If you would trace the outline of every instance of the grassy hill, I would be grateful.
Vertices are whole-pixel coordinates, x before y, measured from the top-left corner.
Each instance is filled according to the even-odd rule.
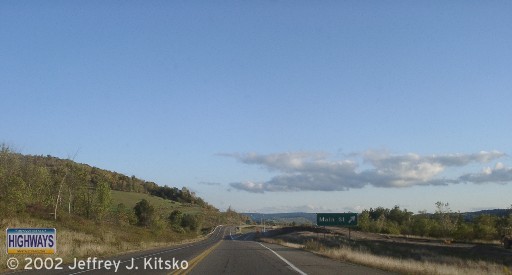
[[[143,193],[139,193],[113,190],[111,192],[112,202],[111,209],[114,210],[120,203],[124,204],[128,208],[133,208],[139,200],[146,199],[155,209],[158,213],[170,213],[175,210],[179,210],[186,214],[198,214],[203,212],[205,209],[197,205],[186,203],[182,203]]]

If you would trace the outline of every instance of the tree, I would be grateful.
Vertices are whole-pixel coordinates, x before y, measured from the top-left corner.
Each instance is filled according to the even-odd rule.
[[[470,240],[474,239],[474,235],[473,228],[470,224],[464,222],[460,222],[457,224],[457,228],[454,234],[455,238],[459,240]]]
[[[452,235],[456,228],[456,220],[453,219],[453,214],[449,206],[449,203],[444,203],[440,201],[439,201],[435,203],[437,210],[436,208],[435,216],[439,224],[439,228],[440,232],[438,232],[440,238],[441,237],[453,236]]]
[[[358,225],[361,230],[366,232],[370,231],[370,222],[371,224],[370,218],[369,211],[365,209],[362,212],[359,216],[358,220]]]
[[[115,218],[117,223],[122,225],[125,224],[129,224],[130,222],[130,212],[128,208],[122,203],[119,203],[116,208],[115,211]]]
[[[23,179],[21,170],[22,166],[19,155],[12,152],[6,145],[2,144],[0,147],[0,198],[1,202],[0,206],[0,210],[4,216],[15,215],[24,212],[28,196],[27,184]]]
[[[371,219],[375,221],[376,221],[383,216],[386,217],[389,215],[389,211],[391,210],[381,207],[377,207],[376,209],[370,208],[369,214]]]
[[[480,215],[474,219],[474,225],[473,229],[475,237],[478,239],[492,240],[498,237],[498,232],[496,229],[496,222],[497,218],[494,216],[489,215],[485,214],[481,214],[483,215]]]
[[[395,206],[394,208],[390,210],[388,215],[388,219],[395,222],[400,225],[403,225],[409,222],[412,216],[412,212],[408,212],[407,209],[401,210],[399,206]]]
[[[45,207],[52,207],[52,186],[51,175],[46,167],[37,167],[37,175],[35,183],[35,188],[31,191],[35,193],[34,200],[40,203]]]
[[[191,231],[196,231],[200,228],[202,223],[202,219],[200,216],[196,215],[189,214],[185,214],[182,219],[182,226],[183,228],[187,228]]]
[[[15,215],[21,213],[25,210],[26,201],[26,197],[27,191],[25,182],[19,177],[15,176],[7,177],[7,187],[8,185],[7,193],[5,199],[2,203],[3,205],[5,202],[5,210],[7,215]]]
[[[186,187],[182,187],[181,192],[181,197],[183,201],[183,202],[190,203],[192,202],[192,196],[190,192]]]
[[[153,219],[154,212],[154,208],[147,200],[143,199],[137,203],[134,208],[134,211],[138,221],[137,225],[141,226],[149,226],[151,223]]]
[[[181,226],[183,217],[183,213],[179,210],[176,210],[172,211],[168,218],[171,225],[175,227],[179,227]]]
[[[413,220],[412,225],[412,232],[414,235],[423,236],[429,236],[432,226],[432,221],[425,213],[421,213],[423,214],[416,215]]]
[[[383,230],[386,223],[386,218],[385,214],[381,214],[378,218],[376,222],[377,232],[382,233],[388,233],[383,231],[386,231],[384,230]]]
[[[69,175],[69,179],[72,184],[68,185],[68,212],[90,218],[93,211],[93,206],[92,206],[95,187],[91,182],[91,175],[90,173],[91,169],[85,169],[87,168],[74,165],[72,173]]]
[[[97,186],[96,191],[96,196],[95,200],[94,209],[95,215],[98,220],[102,220],[104,216],[110,207],[112,203],[111,192],[108,183],[104,182],[100,182]]]

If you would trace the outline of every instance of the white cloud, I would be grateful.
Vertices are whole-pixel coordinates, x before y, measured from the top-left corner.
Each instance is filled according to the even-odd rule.
[[[481,184],[484,183],[498,183],[503,184],[507,183],[512,182],[512,168],[506,168],[502,162],[497,162],[494,168],[487,167],[483,169],[481,173],[470,174],[466,174],[460,177],[459,176],[459,180],[463,182],[468,182]]]
[[[483,151],[473,154],[458,154],[423,156],[413,153],[402,155],[393,155],[384,151],[368,151],[362,154],[352,155],[354,159],[331,160],[326,153],[297,152],[262,155],[254,153],[242,154],[223,154],[223,156],[232,157],[245,164],[256,165],[280,174],[264,182],[255,182],[251,181],[230,183],[230,186],[236,189],[255,193],[301,191],[343,191],[353,188],[361,188],[367,185],[371,185],[379,187],[408,187],[418,185],[444,185],[461,182],[473,182],[477,183],[490,182],[506,182],[512,180],[512,172],[499,162],[494,169],[485,171],[480,174],[468,174],[455,179],[437,178],[441,173],[449,168],[466,166],[472,163],[484,163],[506,156],[500,151]],[[369,166],[359,172],[360,162]]]
[[[262,183],[256,183],[249,181],[245,182],[232,183],[230,184],[233,188],[250,192],[257,193],[262,193],[265,191],[264,184]]]

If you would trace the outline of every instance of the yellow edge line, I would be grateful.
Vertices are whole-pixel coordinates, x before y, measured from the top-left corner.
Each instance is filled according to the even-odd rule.
[[[189,260],[189,265],[187,269],[178,270],[176,273],[171,273],[169,274],[180,275],[185,275],[189,273],[195,266],[205,258],[215,249],[220,245],[223,240],[220,240],[219,242],[208,249],[204,251],[200,254],[190,261]]]

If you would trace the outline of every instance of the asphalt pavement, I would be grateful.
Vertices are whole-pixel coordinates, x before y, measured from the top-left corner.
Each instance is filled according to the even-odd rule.
[[[189,274],[242,274],[246,275],[255,274],[351,274],[357,275],[360,274],[373,274],[377,275],[394,274],[389,272],[345,262],[338,261],[323,257],[307,251],[271,244],[253,241],[255,233],[248,233],[246,234],[232,234],[226,238],[197,265],[188,270]]]

